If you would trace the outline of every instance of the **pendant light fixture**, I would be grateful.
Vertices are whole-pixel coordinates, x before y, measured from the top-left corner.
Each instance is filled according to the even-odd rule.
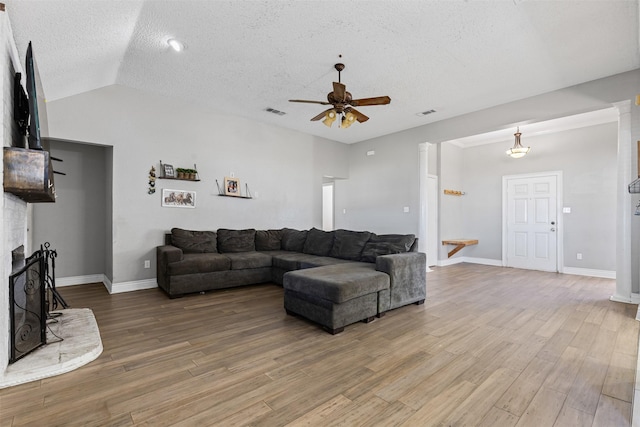
[[[514,135],[515,137],[515,141],[514,146],[510,149],[506,151],[506,154],[513,158],[519,158],[523,157],[530,151],[530,147],[522,147],[520,139],[521,134],[518,126],[517,131]]]

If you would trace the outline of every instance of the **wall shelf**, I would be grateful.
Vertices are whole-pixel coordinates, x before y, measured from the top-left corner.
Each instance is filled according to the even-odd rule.
[[[443,240],[441,245],[455,245],[456,247],[448,253],[448,259],[455,254],[463,248],[470,245],[474,245],[478,244],[478,240],[474,239],[451,239],[449,240]]]
[[[49,152],[44,150],[37,150],[13,147],[4,147],[3,153],[4,169],[4,180],[3,184],[4,190],[17,196],[29,203],[50,202],[55,202],[55,191],[53,173],[53,169]]]
[[[239,199],[253,199],[253,197],[247,196],[235,196],[223,194],[218,194],[218,196],[225,197],[227,197]]]
[[[200,182],[200,179],[189,179],[173,177],[157,177],[157,179],[176,180],[187,181],[196,182]]]

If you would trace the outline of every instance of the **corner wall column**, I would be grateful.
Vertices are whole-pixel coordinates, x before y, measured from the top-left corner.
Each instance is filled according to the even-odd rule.
[[[613,103],[619,113],[618,126],[617,182],[616,243],[616,293],[609,298],[613,301],[637,304],[640,303],[640,295],[632,293],[632,273],[631,250],[631,240],[632,236],[631,225],[632,208],[631,199],[627,186],[633,180],[632,169],[631,118],[631,101]]]
[[[427,254],[428,242],[427,230],[428,226],[428,199],[427,195],[428,181],[428,152],[430,144],[425,142],[419,144],[419,192],[420,190],[419,201],[420,205],[418,231],[419,244],[418,251]],[[431,271],[428,266],[426,271]]]

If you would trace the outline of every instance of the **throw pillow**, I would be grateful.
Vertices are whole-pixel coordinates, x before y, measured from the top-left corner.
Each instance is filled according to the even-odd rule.
[[[282,230],[257,230],[255,237],[255,246],[257,251],[263,251],[280,250],[281,246]]]
[[[360,232],[345,230],[336,230],[334,233],[334,240],[330,255],[332,257],[357,261],[361,259],[361,255],[364,248],[372,233],[366,231]]]
[[[256,232],[255,229],[234,230],[226,229],[220,229],[217,231],[218,243],[218,250],[222,253],[227,253],[244,252],[255,251],[255,236]]]
[[[375,262],[376,257],[380,255],[384,255],[409,252],[415,240],[415,235],[411,234],[405,235],[394,234],[384,235],[378,235],[372,234],[365,246],[362,253],[361,260],[367,262]]]
[[[173,228],[171,231],[171,244],[183,250],[184,253],[217,253],[217,239],[216,232],[210,231],[194,231],[177,228]]]
[[[334,232],[328,232],[313,228],[308,233],[302,252],[308,254],[322,256],[328,256],[330,253],[333,246],[334,236]]]
[[[303,231],[286,228],[282,230],[281,249],[289,251],[302,252],[307,236],[307,231],[305,230]]]

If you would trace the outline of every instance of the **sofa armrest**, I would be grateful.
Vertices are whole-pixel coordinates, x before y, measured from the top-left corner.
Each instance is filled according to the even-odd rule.
[[[170,279],[167,273],[169,264],[175,262],[181,261],[183,258],[183,252],[180,248],[170,245],[164,245],[162,246],[158,246],[156,252],[157,259],[156,260],[156,277],[158,286],[170,294]]]
[[[170,245],[157,246],[157,263],[166,265],[173,262],[181,261],[183,258],[183,252],[180,248]]]
[[[389,305],[388,309],[392,309],[413,303],[420,302],[426,299],[426,254],[419,252],[408,252],[399,254],[381,255],[376,258],[376,270],[386,273],[390,276],[390,286]]]

